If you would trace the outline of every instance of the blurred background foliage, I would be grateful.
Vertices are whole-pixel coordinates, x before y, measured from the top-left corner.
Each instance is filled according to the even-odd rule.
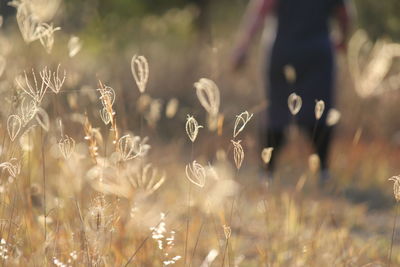
[[[193,16],[195,26],[202,30],[206,30],[210,19],[214,21],[232,19],[239,21],[242,12],[249,1],[245,0],[166,0],[90,0],[86,1],[74,0],[70,0],[65,3],[68,13],[71,17],[67,19],[81,29],[84,23],[92,26],[91,30],[99,30],[106,34],[113,32],[120,27],[122,33],[128,29],[128,35],[132,34],[134,39],[137,28],[133,22],[151,16],[168,16],[166,12],[171,9],[176,8],[188,8],[188,15],[177,18],[177,22],[184,23],[190,19],[189,15]],[[391,38],[394,40],[400,40],[400,17],[397,12],[400,10],[400,1],[396,0],[374,1],[376,0],[355,0],[351,3],[355,6],[359,27],[366,29],[372,38],[376,38],[384,36]],[[224,16],[219,16],[222,11]]]
[[[128,0],[68,0],[63,3],[66,12],[63,12],[63,16],[65,29],[73,30],[82,29],[88,32],[102,36],[112,33],[121,33],[121,45],[127,40],[138,39],[138,30],[136,22],[141,21],[146,22],[154,22],[156,18],[163,17],[167,19],[173,17],[174,9],[184,9],[188,12],[179,17],[174,18],[177,27],[182,27],[176,30],[180,33],[190,34],[190,28],[182,28],[188,22],[193,22],[192,26],[205,31],[209,25],[210,20],[218,22],[218,20],[226,21],[231,19],[238,22],[249,0]],[[400,17],[398,13],[400,9],[400,1],[396,0],[374,1],[376,0],[348,0],[355,8],[359,27],[367,29],[371,37],[375,39],[383,36],[388,37],[396,41],[400,40]],[[2,0],[0,7],[3,15],[12,15],[15,9],[6,7],[9,0]],[[167,24],[160,23],[159,27],[167,27],[169,23],[174,23],[168,20]]]
[[[375,39],[381,37],[387,37],[392,39],[397,42],[400,41],[400,18],[399,14],[400,6],[400,1],[394,0],[377,1],[373,0],[355,0],[355,4],[356,8],[359,27],[366,29],[370,36]]]
[[[147,43],[148,33],[158,36],[169,36],[169,40],[176,40],[177,35],[180,42],[192,40],[195,30],[201,33],[203,39],[210,41],[210,33],[216,25],[224,24],[229,25],[235,29],[238,25],[249,0],[124,0],[67,0],[62,3],[63,7],[60,11],[61,16],[57,16],[64,30],[72,32],[84,31],[87,39],[95,41],[103,41],[113,34],[113,43],[119,47],[124,47],[133,41]],[[366,29],[372,39],[383,37],[396,41],[400,41],[400,17],[397,13],[400,9],[400,1],[394,0],[377,1],[373,0],[348,0],[354,7],[358,27]],[[13,15],[14,9],[6,7],[9,0],[1,0],[1,6],[2,14],[6,16]]]

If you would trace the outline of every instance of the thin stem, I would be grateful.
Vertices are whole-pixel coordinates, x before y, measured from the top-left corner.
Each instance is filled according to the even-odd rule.
[[[189,238],[189,234],[190,218],[190,207],[191,189],[191,183],[192,182],[188,181],[189,187],[188,194],[187,213],[186,232],[185,242],[184,251],[184,261],[183,266],[185,267],[186,265],[187,258],[187,254]],[[191,162],[193,162],[194,147],[194,143],[192,141],[191,146]]]
[[[188,194],[187,213],[186,230],[185,244],[184,249],[184,262],[183,266],[185,267],[186,265],[187,258],[187,254],[189,238],[189,234],[190,218],[190,207],[191,189],[191,183],[192,182],[188,181],[189,187]]]
[[[314,123],[313,131],[312,132],[311,141],[314,142],[315,135],[316,133],[317,127],[319,120],[315,120],[317,121]]]
[[[45,145],[43,133],[43,129],[41,126],[41,134],[42,144],[41,148],[42,160],[42,166],[43,184],[43,205],[44,223],[44,239],[46,243],[47,237],[47,225],[46,221],[47,221],[46,202],[46,177],[45,162],[45,158],[44,147]],[[45,253],[46,255],[46,250]]]
[[[221,267],[225,266],[224,265],[226,253],[227,249],[228,249],[229,241],[230,238],[227,238],[226,240],[226,244],[224,249],[222,261]]]
[[[199,242],[200,237],[204,224],[204,218],[203,218],[199,231],[197,235],[197,236],[194,248],[192,254],[192,259],[190,265],[189,263],[189,267],[190,267],[192,262],[193,262],[195,255],[196,250]]]
[[[149,238],[151,237],[152,233],[151,231],[150,234],[141,242],[139,246],[134,252],[128,260],[126,264],[123,266],[125,267],[129,265],[136,255],[144,245]],[[161,219],[156,226],[152,227],[154,228],[156,228],[160,225],[163,220]],[[165,217],[167,216],[169,212],[168,211],[165,215]]]
[[[391,266],[391,261],[392,251],[394,240],[396,228],[398,214],[399,206],[397,202],[396,201],[396,205],[395,216],[393,226],[391,239],[391,243],[389,252],[388,261],[389,261],[388,266],[389,267]]]
[[[83,235],[84,238],[86,251],[87,261],[90,267],[92,264],[89,250],[88,243],[85,230],[85,226],[84,221],[81,210],[79,206],[78,202],[75,198],[75,203],[78,213],[81,222]]]
[[[233,218],[233,212],[236,199],[236,194],[233,198],[231,206],[230,216],[229,221],[229,227],[231,227]],[[230,238],[230,236],[227,240],[226,246],[224,252],[222,265],[223,267],[225,256],[225,254],[228,246],[228,242]],[[239,173],[239,168],[236,172],[235,178],[237,178]],[[228,252],[229,261],[230,263],[229,249]]]

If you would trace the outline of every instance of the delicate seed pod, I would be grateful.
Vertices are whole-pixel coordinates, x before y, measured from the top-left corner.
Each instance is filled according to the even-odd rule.
[[[153,99],[150,104],[149,109],[145,116],[146,119],[150,127],[155,127],[161,116],[162,102],[162,100],[160,99]]]
[[[150,95],[144,93],[140,95],[136,103],[136,107],[137,111],[141,113],[145,113],[149,108],[153,99]]]
[[[389,180],[394,182],[393,188],[394,196],[397,202],[399,202],[400,200],[400,176],[394,176],[390,178],[389,179]]]
[[[234,159],[236,167],[239,170],[243,162],[244,158],[244,152],[243,148],[240,143],[241,143],[241,140],[237,141],[231,140],[232,143],[234,147]]]
[[[246,111],[244,112],[243,112],[237,116],[236,117],[234,128],[233,137],[236,138],[239,133],[244,129],[246,125],[250,120],[252,118],[253,114],[251,114],[247,111]]]
[[[40,38],[41,31],[38,30],[40,24],[35,16],[32,14],[31,9],[26,2],[20,1],[14,1],[10,2],[10,4],[17,8],[17,12],[16,17],[19,28],[23,38],[26,43],[29,43],[34,41]]]
[[[43,108],[39,107],[37,109],[36,116],[36,120],[39,124],[46,132],[49,131],[50,124],[50,120],[48,115],[46,111]]]
[[[296,115],[300,110],[302,105],[302,98],[295,93],[293,93],[289,95],[288,100],[288,106],[290,111],[292,115]]]
[[[159,173],[157,169],[152,166],[152,164],[146,164],[143,168],[141,173],[136,175],[135,180],[132,176],[129,180],[133,187],[137,189],[141,189],[148,193],[148,194],[152,194],[153,193],[160,188],[165,181],[165,173],[161,175],[157,174]]]
[[[17,115],[11,115],[8,117],[7,124],[7,130],[11,141],[14,141],[19,132],[20,132],[22,124],[21,118]]]
[[[118,146],[121,159],[124,161],[130,160],[135,158],[141,155],[142,149],[141,143],[140,142],[140,138],[136,136],[134,137],[129,136],[131,135],[126,135],[121,137],[118,141]]]
[[[56,72],[53,72],[52,78],[54,78],[48,84],[49,88],[56,94],[57,94],[60,92],[61,88],[65,81],[66,77],[66,71],[64,70],[62,79],[61,77],[60,79],[59,68],[60,70],[60,64],[58,64]]]
[[[228,225],[223,225],[224,234],[226,239],[229,239],[231,236],[231,227],[227,226]]]
[[[291,65],[285,65],[284,68],[284,74],[287,82],[291,84],[293,84],[296,80],[296,72],[295,68]]]
[[[99,110],[101,120],[103,121],[105,125],[107,125],[111,122],[111,118],[106,108],[103,107],[100,111]]]
[[[96,90],[100,92],[100,96],[99,98],[103,106],[103,107],[108,108],[108,107],[113,105],[115,101],[116,96],[115,91],[112,87],[106,86],[105,86],[101,84],[100,88],[99,88]]]
[[[218,114],[219,110],[220,102],[220,94],[219,90],[217,86],[212,80],[204,78],[203,78],[194,84],[194,85],[196,89],[196,93],[199,100],[201,104],[204,108],[209,114],[209,115],[214,117]]]
[[[203,188],[205,184],[206,174],[204,167],[195,160],[194,160],[192,164],[187,164],[185,170],[187,179],[191,182],[199,187]]]
[[[131,64],[131,71],[140,92],[144,94],[146,87],[148,81],[149,73],[149,68],[147,59],[143,56],[139,56],[135,55],[132,57]]]
[[[308,162],[309,168],[312,174],[313,173],[317,173],[320,168],[320,159],[318,155],[317,154],[313,154],[309,156]]]
[[[321,118],[325,108],[325,104],[323,100],[318,100],[316,101],[315,110],[315,116],[318,121]]]
[[[6,61],[5,57],[0,55],[0,77],[2,76],[6,67]]]
[[[268,148],[264,148],[261,153],[261,157],[264,163],[264,164],[268,164],[270,162],[272,155],[273,149],[275,148],[271,147],[266,147]]]
[[[341,115],[341,113],[337,110],[333,108],[329,110],[327,116],[326,123],[328,126],[332,126],[338,123],[340,119]]]
[[[82,43],[79,38],[80,37],[75,36],[71,36],[71,37],[68,42],[69,57],[73,57],[77,54],[78,54],[82,47]]]
[[[14,178],[16,178],[20,173],[21,169],[21,165],[19,161],[15,158],[10,159],[10,161],[1,163],[0,164],[0,168],[3,170],[7,170],[10,176]]]
[[[45,49],[48,54],[50,54],[54,43],[54,32],[62,29],[59,27],[54,28],[53,25],[50,25],[46,23],[41,23],[37,29],[40,33],[40,38],[39,38],[42,45]]]
[[[31,97],[38,104],[42,101],[45,94],[46,94],[48,87],[49,89],[48,82],[49,76],[48,71],[46,66],[39,74],[42,79],[40,84],[39,84],[35,73],[33,69],[32,70],[32,76],[33,84],[28,77],[27,73],[24,70],[24,76],[20,75],[15,78],[15,82],[18,87],[25,93]]]
[[[195,118],[193,116],[187,115],[187,119],[185,127],[186,128],[186,132],[189,138],[192,142],[194,142],[198,134],[199,128],[203,128],[203,126],[199,125]]]
[[[66,135],[65,136],[65,137],[60,140],[59,139],[58,145],[61,153],[65,159],[69,159],[75,149],[75,140],[72,138]]]
[[[37,106],[35,101],[34,100],[28,101],[26,101],[26,97],[22,98],[20,105],[21,119],[23,123],[23,126],[25,126],[33,119],[36,114],[37,110]]]
[[[178,110],[179,105],[179,101],[175,98],[173,98],[169,100],[166,106],[166,117],[170,119],[174,117]]]

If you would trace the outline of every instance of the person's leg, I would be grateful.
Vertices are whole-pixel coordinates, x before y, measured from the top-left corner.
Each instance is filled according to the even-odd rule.
[[[285,141],[285,129],[290,122],[290,113],[288,108],[287,99],[291,92],[293,84],[289,84],[285,76],[285,66],[289,64],[287,61],[287,53],[280,48],[278,48],[274,43],[270,56],[267,60],[269,63],[266,72],[266,94],[268,102],[268,106],[266,112],[266,118],[263,131],[260,136],[261,146],[261,150],[265,148],[272,147],[273,149],[271,158],[268,164],[262,163],[263,168],[271,179],[272,178],[272,174],[275,170],[277,157]]]
[[[260,138],[262,141],[262,145],[261,150],[268,147],[272,147],[273,149],[272,155],[270,160],[268,164],[262,163],[264,167],[263,167],[268,173],[272,174],[275,170],[276,164],[276,160],[277,156],[283,145],[284,144],[285,136],[284,130],[267,129],[265,133]]]
[[[321,179],[325,180],[329,178],[329,171],[328,173],[329,165],[329,154],[331,145],[332,137],[332,131],[333,131],[332,127],[326,126],[324,122],[320,121],[317,126],[309,126],[305,127],[305,129],[312,142],[315,149],[320,159]]]

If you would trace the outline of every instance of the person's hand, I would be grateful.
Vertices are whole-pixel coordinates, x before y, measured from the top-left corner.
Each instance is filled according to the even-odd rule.
[[[247,56],[247,46],[243,45],[236,48],[233,53],[231,61],[231,68],[234,72],[235,71],[242,69],[246,62]]]

